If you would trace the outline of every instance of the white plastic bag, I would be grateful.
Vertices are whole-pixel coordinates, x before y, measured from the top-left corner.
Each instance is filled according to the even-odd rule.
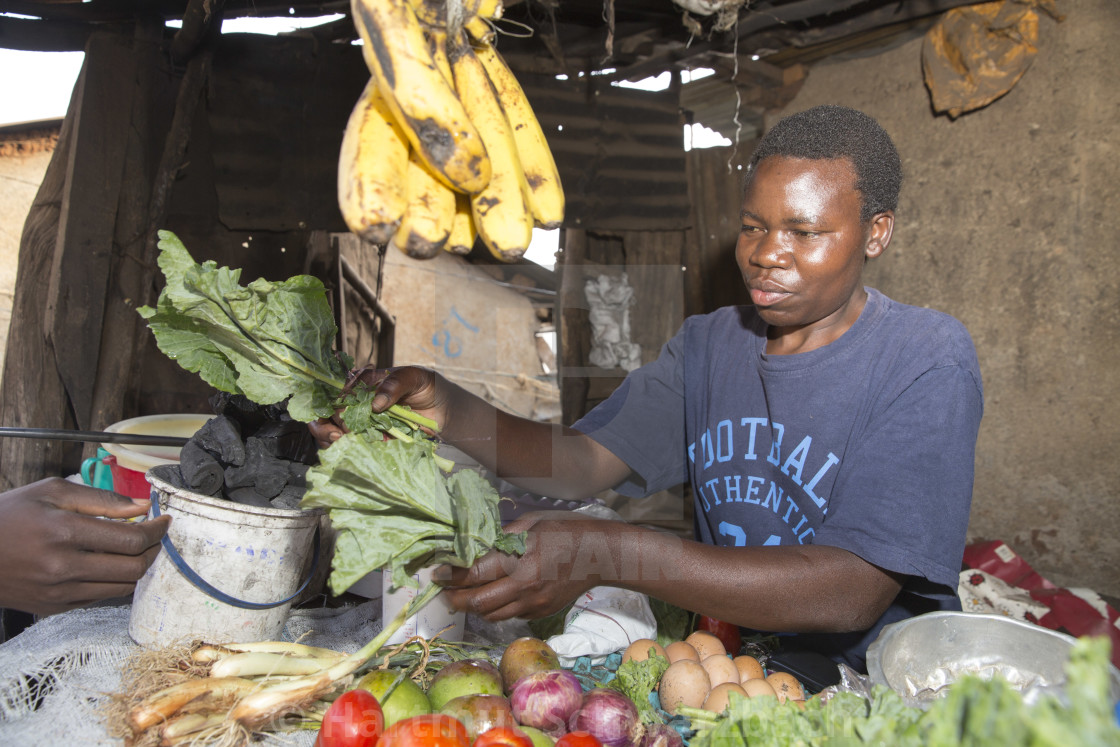
[[[545,641],[558,655],[562,666],[571,667],[582,656],[590,656],[593,664],[600,664],[611,654],[624,649],[634,641],[645,638],[656,639],[657,625],[646,595],[619,588],[602,586],[593,588],[575,602],[565,616],[564,632]],[[621,521],[622,517],[610,507],[597,503],[592,503],[579,507],[574,512],[596,518]]]
[[[582,656],[590,656],[593,664],[600,664],[611,654],[624,649],[636,640],[645,638],[656,639],[657,625],[646,595],[623,589],[601,586],[592,589],[576,601],[565,617],[564,633],[548,638],[547,643],[558,655],[562,665],[569,668]]]

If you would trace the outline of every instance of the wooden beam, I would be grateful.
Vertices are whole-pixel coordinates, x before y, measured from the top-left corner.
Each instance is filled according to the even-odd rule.
[[[47,292],[47,303],[42,330],[53,346],[57,365],[78,429],[91,429],[94,377],[101,351],[100,338],[104,315],[117,209],[126,157],[126,143],[134,89],[120,83],[133,77],[136,63],[129,38],[99,31],[90,37],[79,85],[75,86],[74,132],[59,224],[59,236]]]
[[[25,51],[46,52],[84,51],[90,34],[90,27],[85,24],[61,21],[32,20],[8,17],[0,17],[0,48]]]
[[[166,70],[166,56],[161,45],[164,32],[162,21],[153,18],[138,23],[133,42],[134,76],[123,78],[134,90],[128,121],[124,168],[114,227],[114,249],[110,272],[109,289],[100,336],[100,348],[107,353],[100,356],[96,370],[91,421],[94,428],[100,429],[136,413],[138,356],[139,341],[149,334],[135,308],[154,302],[152,279],[155,261],[147,241],[155,155],[151,146],[167,128],[173,80]]]
[[[584,275],[582,266],[586,259],[587,236],[584,230],[567,228],[562,230],[562,245],[558,265],[561,280],[556,312],[554,316],[558,328],[557,335],[561,408],[561,417],[563,424],[570,425],[586,412],[590,382],[587,376],[565,373],[566,369],[582,369],[588,365],[587,359],[590,349],[590,336],[587,305],[584,294]]]

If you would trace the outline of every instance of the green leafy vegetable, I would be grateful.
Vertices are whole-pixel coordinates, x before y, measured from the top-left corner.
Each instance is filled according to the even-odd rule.
[[[417,585],[411,576],[420,568],[444,562],[465,568],[492,548],[519,555],[525,551],[525,534],[507,534],[502,531],[498,509],[499,496],[492,486],[474,470],[463,469],[445,478],[430,449],[420,443],[400,440],[379,441],[379,437],[350,432],[320,453],[321,464],[308,470],[309,489],[300,504],[306,508],[327,508],[333,526],[339,531],[330,586],[337,595],[373,569],[383,568],[392,574],[394,587]]]
[[[370,406],[376,391],[361,385],[342,395],[352,360],[332,350],[337,330],[322,282],[310,276],[297,276],[279,283],[261,279],[240,286],[240,272],[208,262],[198,265],[175,234],[160,230],[159,264],[167,282],[155,306],[137,310],[147,321],[162,352],[221,391],[239,394],[262,406],[286,401],[288,414],[304,423],[334,414],[339,408],[349,433],[320,454],[320,465],[310,469],[303,507],[325,507],[339,535],[329,584],[338,595],[367,573],[385,567],[392,574],[394,586],[415,585],[410,575],[420,568],[440,563],[468,566],[492,547],[519,554],[524,552],[524,534],[508,535],[501,530],[497,492],[479,473],[467,469],[445,476],[455,465],[435,453],[436,444],[419,429],[437,430],[437,423],[396,404],[382,413],[373,413]]]
[[[725,745],[801,745],[823,747],[872,744],[905,747],[956,747],[960,745],[1012,747],[1063,747],[1070,745],[1120,745],[1120,727],[1115,722],[1109,688],[1109,639],[1084,637],[1075,642],[1066,669],[1066,703],[1046,695],[1031,707],[1005,679],[963,675],[927,711],[907,706],[895,691],[876,685],[869,700],[850,692],[839,692],[825,702],[815,697],[806,702],[803,710],[770,698],[744,698],[732,695],[726,717],[694,708],[681,708],[678,712],[690,718],[696,732],[690,740],[690,747],[721,747]]]
[[[660,654],[651,653],[646,660],[629,659],[618,667],[615,678],[608,682],[607,686],[619,691],[628,697],[636,705],[640,721],[644,723],[663,723],[663,720],[650,701],[650,695],[657,686],[669,663],[668,659]]]
[[[656,641],[664,647],[673,642],[683,640],[691,632],[689,612],[681,608],[663,601],[654,597],[649,597],[649,604],[657,625]]]
[[[288,400],[288,410],[292,417],[306,422],[333,414],[333,404],[345,383],[346,372],[353,363],[335,355],[332,346],[336,327],[320,280],[300,275],[279,283],[258,279],[244,287],[239,284],[240,271],[217,267],[212,260],[198,266],[176,235],[160,230],[158,263],[167,281],[155,308],[143,307],[137,311],[148,321],[160,350],[219,390],[242,394],[255,403],[265,405]]]
[[[247,286],[240,285],[240,271],[218,266],[211,260],[198,265],[175,233],[160,231],[158,263],[167,281],[155,308],[145,306],[138,309],[154,334],[159,349],[185,369],[199,374],[208,384],[224,392],[241,394],[261,406],[286,401],[288,413],[295,419],[306,422],[333,415],[336,408],[357,402],[365,405],[349,415],[357,421],[387,431],[395,427],[395,435],[407,433],[423,426],[436,431],[436,423],[396,405],[377,417],[368,408],[374,392],[360,390],[339,401],[353,360],[332,349],[337,330],[323,284],[315,277],[300,275],[278,283],[258,278]]]

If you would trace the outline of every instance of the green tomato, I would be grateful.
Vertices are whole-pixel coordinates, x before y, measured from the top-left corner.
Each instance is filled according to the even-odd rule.
[[[555,740],[551,737],[538,729],[532,727],[522,726],[518,725],[518,729],[526,734],[532,742],[534,747],[553,747]]]
[[[377,669],[369,672],[360,679],[355,686],[373,694],[381,705],[385,720],[385,729],[403,719],[418,715],[431,713],[432,709],[428,698],[423,689],[406,675],[387,698],[383,697],[401,674],[400,670],[388,669]]]

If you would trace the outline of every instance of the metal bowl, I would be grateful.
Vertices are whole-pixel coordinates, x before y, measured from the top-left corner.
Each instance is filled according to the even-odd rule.
[[[867,650],[867,672],[872,683],[890,686],[911,705],[926,707],[960,676],[972,673],[985,678],[1000,674],[1031,703],[1045,692],[1062,698],[1065,681],[1065,667],[1074,637],[1002,615],[959,612],[935,612],[921,615],[886,626]],[[1120,671],[1110,664],[1110,693],[1113,703],[1120,699]]]

